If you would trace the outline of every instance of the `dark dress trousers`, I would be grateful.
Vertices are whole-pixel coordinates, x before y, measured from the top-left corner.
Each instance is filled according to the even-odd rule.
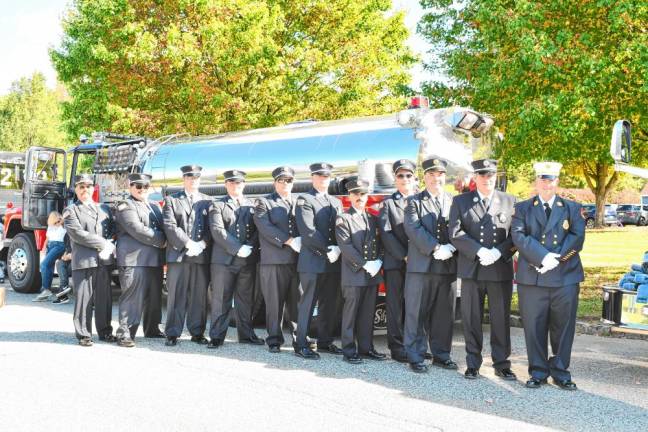
[[[342,296],[344,300],[341,335],[342,349],[347,358],[359,354],[365,354],[373,350],[373,328],[377,290],[377,286],[383,280],[379,273],[372,277],[363,267],[367,262],[383,258],[379,236],[377,218],[366,212],[359,212],[353,206],[337,217],[336,226],[336,236],[338,245],[341,250],[341,274]]]
[[[132,197],[116,205],[115,217],[117,228],[117,243],[116,252],[121,290],[119,302],[119,327],[117,331],[117,338],[135,337],[143,313],[145,335],[154,335],[160,333],[159,326],[161,319],[161,304],[166,238],[163,229],[163,218],[161,209],[157,203],[140,201]]]
[[[585,235],[585,221],[581,215],[581,207],[579,203],[556,196],[548,220],[540,200],[537,196],[516,205],[512,226],[512,235],[513,241],[519,252],[516,278],[518,285],[520,312],[524,327],[530,376],[542,380],[550,375],[557,380],[571,380],[569,369],[574,334],[580,282],[584,280],[583,268],[579,254],[583,247]],[[560,255],[559,264],[556,268],[543,274],[539,273],[535,267],[540,267],[545,254],[552,252]],[[549,357],[548,350],[548,335],[553,356]]]
[[[296,343],[297,315],[297,304],[301,295],[297,265],[298,254],[289,246],[284,244],[289,238],[299,237],[295,216],[296,197],[292,196],[285,200],[276,192],[257,199],[254,214],[254,221],[259,235],[260,251],[260,264],[259,268],[261,289],[265,301],[267,338],[266,343],[270,346],[284,344],[284,338],[282,328],[284,321],[291,329],[292,342]]]
[[[405,307],[404,344],[409,363],[418,363],[423,362],[428,343],[434,358],[443,361],[450,359],[454,316],[455,292],[451,284],[456,280],[456,255],[444,261],[434,259],[433,254],[438,245],[449,244],[448,220],[452,196],[445,192],[440,195],[438,207],[433,198],[426,190],[408,198],[404,223],[405,231],[409,239],[407,269],[404,291]]]
[[[403,290],[406,273],[406,260],[408,249],[408,240],[404,226],[405,209],[407,204],[406,198],[400,193],[396,192],[383,201],[378,219],[378,223],[380,230],[380,237],[384,250],[384,261],[383,265],[386,293],[387,325],[387,334],[388,346],[393,357],[405,357],[403,342],[404,299]]]
[[[207,309],[207,291],[209,283],[209,264],[211,237],[209,232],[208,213],[212,200],[208,195],[197,193],[195,200],[190,200],[185,191],[181,191],[165,198],[163,213],[164,232],[167,239],[166,259],[167,263],[167,287],[168,293],[165,331],[166,337],[180,337],[186,320],[188,330],[192,336],[203,336],[206,327]],[[197,256],[186,256],[187,249],[185,245],[190,239],[197,242],[204,240],[208,247]]]
[[[497,369],[510,368],[509,357],[511,353],[510,328],[510,310],[512,291],[513,268],[512,257],[515,252],[510,233],[511,220],[516,200],[514,196],[498,191],[493,191],[492,202],[483,203],[475,190],[459,195],[454,198],[450,213],[449,229],[452,242],[458,252],[458,262],[457,275],[461,280],[461,313],[465,342],[467,367],[479,369],[482,363],[483,334],[482,327],[485,297],[488,296],[489,313],[491,330],[490,342],[493,367]],[[502,256],[492,265],[482,266],[477,254],[481,247],[489,249],[496,248]]]
[[[328,246],[336,245],[335,230],[336,216],[342,212],[342,204],[338,199],[327,194],[319,194],[314,188],[297,199],[295,215],[298,229],[302,239],[302,246],[298,261],[298,270],[303,293],[298,304],[298,320],[296,349],[306,348],[308,344],[307,337],[316,301],[318,305],[318,313],[317,346],[323,348],[327,347],[333,342],[336,325],[337,306],[340,295],[340,265],[339,258],[335,263],[330,263],[327,258]]]
[[[86,204],[78,202],[67,207],[63,214],[64,226],[70,238],[72,254],[72,276],[76,299],[73,318],[76,335],[78,339],[92,336],[91,328],[93,311],[95,315],[95,326],[99,337],[105,337],[112,334],[112,298],[110,273],[114,264],[114,259],[112,255],[107,259],[100,259],[99,254],[113,238],[115,231],[114,221],[111,210],[107,205],[94,203]]]
[[[227,195],[213,202],[209,212],[209,226],[213,240],[210,266],[212,282],[210,339],[224,341],[229,324],[229,317],[234,297],[237,332],[239,341],[256,338],[252,324],[252,315],[256,268],[258,260],[258,233],[253,222],[254,208],[252,201],[243,197],[239,203]],[[248,257],[244,258],[236,256],[242,245],[251,246],[253,251]]]

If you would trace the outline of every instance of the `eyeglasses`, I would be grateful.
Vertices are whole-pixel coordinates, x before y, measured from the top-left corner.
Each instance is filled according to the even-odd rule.
[[[278,183],[292,184],[293,183],[293,179],[291,178],[280,178],[275,181]]]
[[[399,179],[408,179],[413,177],[413,174],[398,174],[396,177]]]
[[[131,183],[131,186],[136,186],[134,187],[138,190],[143,190],[141,189],[147,190],[151,187],[150,186],[149,184],[141,184]]]

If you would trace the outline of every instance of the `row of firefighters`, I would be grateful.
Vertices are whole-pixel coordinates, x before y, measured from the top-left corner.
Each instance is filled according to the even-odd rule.
[[[535,163],[537,194],[523,202],[495,188],[497,161],[490,158],[472,161],[476,190],[453,196],[445,190],[447,161],[437,156],[422,161],[423,186],[419,192],[416,163],[403,159],[393,163],[397,191],[382,201],[378,217],[367,211],[368,183],[356,177],[346,182],[351,206],[344,212],[340,199],[327,194],[333,167],[325,162],[310,165],[312,189],[300,195],[292,194],[294,170],[286,165],[273,170],[274,193],[252,200],[244,194],[246,172],[234,169],[224,172],[226,195],[217,199],[199,192],[202,168],[196,164],[182,167],[184,190],[166,197],[162,207],[148,199],[152,178],[145,174],[129,174],[129,198],[111,207],[93,202],[94,176],[85,173],[74,177],[76,201],[63,211],[63,223],[71,241],[73,282],[75,288],[74,327],[80,346],[92,346],[92,310],[99,339],[131,348],[142,317],[145,337],[165,338],[167,347],[176,346],[186,324],[192,342],[214,349],[224,346],[233,302],[238,342],[267,346],[270,352],[279,353],[284,342],[283,325],[289,326],[294,354],[304,359],[319,359],[322,353],[337,355],[350,364],[387,358],[373,347],[373,324],[378,285],[385,282],[389,349],[393,360],[408,363],[413,372],[427,372],[429,364],[451,370],[458,368],[451,356],[455,302],[455,280],[461,279],[461,308],[466,354],[465,378],[478,379],[482,360],[484,302],[488,295],[492,363],[496,375],[507,380],[517,380],[511,368],[510,310],[513,287],[513,256],[518,253],[516,279],[529,363],[528,388],[539,388],[550,376],[561,389],[576,390],[569,371],[579,289],[584,274],[579,256],[586,231],[579,204],[556,195],[561,165],[555,162]],[[257,273],[266,308],[267,339],[256,336],[252,323],[254,289]],[[119,301],[119,329],[112,335],[110,274],[116,264],[122,292]],[[160,330],[163,267],[166,262],[168,295],[164,333]],[[342,303],[341,347],[334,345],[341,299]],[[316,329],[310,329],[316,308]]]

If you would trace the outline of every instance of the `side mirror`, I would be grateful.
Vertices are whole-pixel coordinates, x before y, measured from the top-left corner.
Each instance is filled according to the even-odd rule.
[[[610,149],[610,153],[615,162],[630,163],[631,157],[631,125],[629,121],[625,120],[620,120],[615,123],[613,128]]]

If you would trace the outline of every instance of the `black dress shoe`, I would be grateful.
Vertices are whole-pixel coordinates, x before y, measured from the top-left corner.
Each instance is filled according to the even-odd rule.
[[[433,359],[433,360],[432,364],[435,366],[440,367],[444,369],[451,370],[457,370],[458,368],[457,364],[452,360],[450,359],[443,360],[439,359]]]
[[[295,355],[302,358],[307,359],[315,360],[320,359],[320,355],[316,352],[307,347],[303,348],[297,349],[295,351]]]
[[[163,332],[159,331],[157,333],[153,333],[145,334],[144,338],[164,338],[165,336],[165,334]],[[131,337],[132,339],[132,336]]]
[[[87,337],[81,337],[78,342],[80,346],[87,347],[89,347],[93,345],[93,342],[91,338]]]
[[[123,347],[134,347],[135,345],[134,341],[130,338],[127,338],[126,337],[118,339],[117,344],[118,346]]]
[[[405,354],[393,353],[391,355],[392,360],[394,360],[400,363],[407,363],[408,361],[407,357]]]
[[[344,361],[351,364],[358,364],[362,363],[362,360],[359,355],[355,354],[351,356],[349,356],[343,355],[343,361]]]
[[[415,363],[410,363],[409,366],[411,370],[417,373],[424,373],[428,371],[428,366],[426,365],[422,362],[419,362]]]
[[[532,377],[526,381],[525,386],[525,387],[533,389],[535,389],[542,387],[540,386],[547,383],[547,379],[540,379]]]
[[[199,336],[193,336],[191,337],[191,341],[200,345],[207,345],[209,342],[207,338],[202,335],[197,335]]]
[[[211,339],[207,345],[207,348],[210,349],[214,349],[218,348],[223,345],[223,341],[219,339]]]
[[[467,379],[477,379],[479,376],[479,369],[475,368],[467,368],[464,374],[464,377]]]
[[[260,338],[255,335],[254,335],[248,339],[239,339],[239,343],[257,345],[263,345],[265,342],[263,338]]]
[[[570,380],[571,379],[562,380],[556,379],[554,378],[553,380],[556,385],[562,389],[572,391],[577,389],[576,383]]]
[[[278,345],[269,345],[268,350],[271,353],[280,353],[281,351],[280,346]]]
[[[99,337],[99,340],[109,343],[112,343],[117,342],[117,338],[113,335],[112,334],[108,334]]]
[[[509,368],[505,368],[501,369],[495,369],[495,375],[505,380],[513,381],[517,379],[516,374]]]
[[[424,355],[424,359],[428,360],[432,360],[433,359],[433,355],[430,353],[426,352]]]
[[[177,337],[167,337],[167,339],[165,343],[165,346],[176,346],[177,344]]]
[[[371,350],[365,353],[359,353],[360,357],[369,359],[374,360],[381,361],[386,359],[387,355],[376,351],[375,349],[371,349]]]
[[[332,343],[327,346],[322,346],[318,345],[317,347],[317,351],[320,352],[337,355],[343,355],[343,351],[338,347],[334,344]]]

